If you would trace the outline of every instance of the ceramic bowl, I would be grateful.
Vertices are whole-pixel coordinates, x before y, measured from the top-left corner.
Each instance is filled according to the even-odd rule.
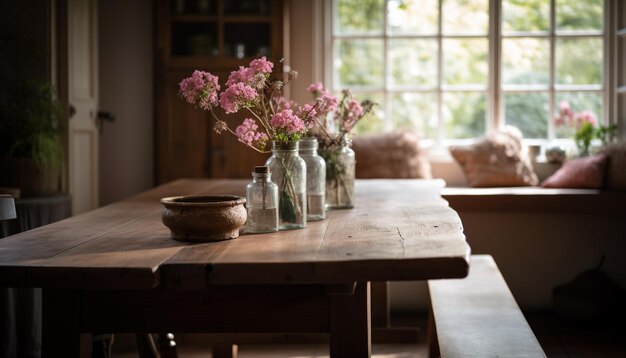
[[[246,223],[247,214],[244,206],[246,199],[242,197],[225,195],[226,196],[190,196],[168,197],[160,200],[163,205],[162,220],[163,224],[171,230],[171,236],[174,240],[190,242],[208,242],[232,239],[239,236],[239,229]]]

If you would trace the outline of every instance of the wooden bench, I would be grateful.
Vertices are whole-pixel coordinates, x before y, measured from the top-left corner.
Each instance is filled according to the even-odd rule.
[[[463,279],[433,280],[428,281],[431,302],[429,335],[430,357],[545,357],[545,354],[517,304],[491,256],[487,255],[474,255],[471,260],[469,276]]]

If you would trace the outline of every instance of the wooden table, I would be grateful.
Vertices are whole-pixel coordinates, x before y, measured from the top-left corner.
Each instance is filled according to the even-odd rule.
[[[81,352],[80,332],[199,332],[236,334],[279,332],[330,334],[331,357],[369,357],[371,348],[370,282],[465,277],[468,271],[470,250],[465,240],[460,219],[439,195],[444,181],[396,180],[376,180],[358,181],[356,185],[356,205],[354,209],[329,212],[327,220],[309,223],[306,229],[258,235],[244,235],[234,240],[202,244],[187,244],[171,240],[169,230],[161,224],[159,198],[167,196],[201,194],[242,194],[246,180],[180,180],[159,187],[118,203],[44,227],[0,240],[0,286],[43,287],[44,328],[43,349],[46,356],[57,357],[79,356]]]

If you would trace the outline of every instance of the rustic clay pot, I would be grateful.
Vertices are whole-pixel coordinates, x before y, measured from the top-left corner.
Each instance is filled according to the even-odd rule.
[[[239,229],[246,223],[247,215],[244,205],[247,199],[237,196],[182,196],[164,198],[160,200],[164,207],[162,211],[162,221],[171,231],[171,235],[174,240],[190,242],[206,242],[227,240],[239,237]]]

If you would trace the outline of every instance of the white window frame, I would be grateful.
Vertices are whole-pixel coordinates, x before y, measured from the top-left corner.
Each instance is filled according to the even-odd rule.
[[[504,108],[504,94],[514,92],[539,92],[549,94],[548,139],[528,140],[529,144],[544,144],[556,138],[551,118],[559,104],[554,102],[558,92],[593,92],[602,94],[603,106],[603,124],[624,123],[623,115],[626,115],[625,101],[626,95],[626,77],[621,64],[624,60],[624,53],[617,53],[617,43],[622,39],[626,43],[626,19],[619,20],[626,16],[626,4],[620,4],[620,0],[604,0],[604,28],[600,31],[576,32],[577,33],[556,32],[555,8],[557,0],[550,0],[550,29],[546,32],[519,33],[503,35],[501,31],[501,0],[489,0],[489,27],[487,35],[442,35],[442,1],[439,1],[439,27],[437,35],[402,35],[401,38],[436,38],[438,42],[438,82],[436,88],[427,89],[421,88],[402,89],[402,91],[437,93],[438,99],[438,120],[437,137],[434,141],[425,141],[426,146],[434,147],[435,154],[442,153],[449,144],[461,144],[475,141],[478,137],[470,140],[444,138],[444,128],[442,95],[447,92],[484,92],[487,97],[486,134],[503,127],[505,123]],[[504,87],[502,83],[501,51],[502,39],[513,37],[548,38],[550,43],[550,83],[544,86]],[[601,85],[555,85],[556,64],[555,59],[556,39],[567,37],[580,38],[601,38],[603,42],[603,76]],[[442,77],[443,53],[442,42],[444,38],[488,38],[488,83],[484,86],[444,86]],[[384,33],[375,35],[335,35],[333,22],[335,0],[324,1],[324,81],[334,87],[334,75],[333,56],[335,39],[356,38],[381,38],[384,44],[384,85],[374,91],[384,93],[386,97],[385,129],[389,130],[392,125],[390,118],[390,94],[398,91],[390,90],[386,74],[388,58],[387,43],[390,38],[398,38],[387,33],[387,0],[385,0]],[[625,137],[626,130],[620,127],[621,137]]]

